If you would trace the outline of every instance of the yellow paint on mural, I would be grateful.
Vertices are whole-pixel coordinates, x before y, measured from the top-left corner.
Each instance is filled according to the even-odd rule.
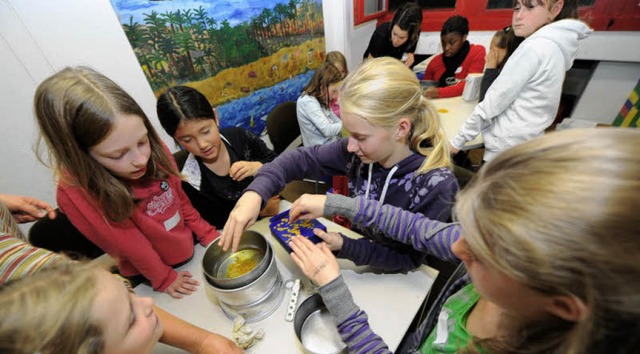
[[[226,69],[220,72],[216,76],[200,81],[191,82],[183,85],[192,87],[203,93],[213,106],[218,106],[232,100],[244,97],[256,90],[272,86],[277,83],[305,72],[310,69],[315,69],[323,63],[325,58],[324,47],[324,38],[317,38],[303,43],[297,46],[283,48],[269,57],[263,57],[254,62],[239,67]],[[162,94],[166,89],[155,92],[156,96]]]
[[[632,107],[632,108],[626,116],[620,126],[623,127],[628,127],[630,126],[632,121],[638,114],[638,108],[636,107]]]
[[[638,92],[634,90],[633,89],[629,97],[629,101],[634,105],[638,102],[639,96],[638,97]]]

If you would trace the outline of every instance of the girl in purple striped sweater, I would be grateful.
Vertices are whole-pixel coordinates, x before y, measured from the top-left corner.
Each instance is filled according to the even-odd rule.
[[[302,196],[292,207],[290,216],[306,218],[339,214],[351,218],[356,225],[377,225],[386,236],[446,260],[462,259],[467,274],[443,289],[442,302],[436,301],[436,310],[421,323],[398,352],[424,353],[490,352],[495,353],[632,353],[640,347],[640,269],[638,265],[640,224],[632,221],[640,207],[640,156],[637,152],[640,130],[604,129],[566,131],[545,135],[506,151],[484,166],[470,185],[460,193],[456,207],[459,224],[448,224],[430,220],[423,216],[362,198],[352,199],[341,196]],[[317,232],[325,242],[317,246],[298,236],[292,242],[292,258],[308,277],[318,285],[321,296],[338,324],[340,334],[352,353],[388,353],[390,348],[369,328],[366,315],[354,302],[342,278],[331,250],[339,247],[342,237],[337,234]]]

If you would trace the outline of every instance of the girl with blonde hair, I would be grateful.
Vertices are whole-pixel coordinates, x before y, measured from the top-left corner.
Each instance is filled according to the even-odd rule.
[[[475,352],[514,353],[636,353],[640,343],[640,271],[638,264],[640,252],[640,225],[633,220],[640,207],[640,156],[637,143],[640,139],[640,131],[633,129],[613,129],[599,128],[552,133],[519,145],[501,154],[482,168],[471,183],[459,195],[455,211],[460,223],[446,224],[428,219],[423,216],[359,197],[354,199],[336,195],[320,196],[303,196],[293,204],[290,215],[294,219],[342,214],[358,225],[376,225],[387,236],[448,261],[463,260],[457,276],[449,280],[416,332],[409,336],[400,352],[441,353]],[[384,353],[389,352],[382,339],[371,332],[364,313],[354,302],[339,272],[338,265],[328,245],[314,245],[304,238],[296,237],[291,243],[293,259],[308,277],[316,283],[327,307],[336,319],[341,336],[353,353],[369,352]]]
[[[60,209],[77,229],[96,245],[117,260],[120,272],[125,276],[135,276],[140,274],[150,281],[153,288],[179,298],[196,290],[198,283],[188,271],[176,272],[172,267],[189,260],[193,256],[194,232],[200,243],[206,246],[218,236],[216,229],[201,218],[181,188],[180,176],[165,147],[141,108],[127,93],[114,82],[98,72],[86,67],[65,68],[39,84],[35,97],[35,110],[42,137],[49,149],[49,158],[60,178],[57,189],[57,202]]]
[[[56,260],[57,264],[33,274],[0,286],[0,305],[3,315],[0,319],[0,352],[10,354],[45,353],[73,353],[88,354],[111,353],[131,353],[139,354],[150,353],[159,340],[170,345],[174,345],[189,352],[201,354],[224,353],[235,354],[243,352],[228,339],[187,323],[156,307],[152,299],[139,297],[128,290],[124,282],[96,265],[84,263],[74,263],[48,251],[37,249],[16,239],[11,240],[0,234],[0,258],[5,255],[8,261],[32,257],[37,253],[44,253]],[[12,256],[20,253],[20,258]]]
[[[349,196],[360,196],[414,212],[435,220],[448,221],[458,186],[452,171],[448,147],[435,110],[422,95],[420,84],[412,71],[395,59],[386,57],[368,60],[347,77],[340,97],[343,125],[349,136],[333,143],[296,149],[282,154],[272,162],[264,165],[236,205],[224,227],[221,242],[224,248],[237,247],[242,231],[255,221],[261,207],[268,198],[283,189],[287,182],[305,177],[314,178],[325,175],[346,175],[349,180]],[[424,256],[407,246],[385,239],[376,227],[363,226],[356,230],[366,237],[360,240],[344,239],[345,245],[337,256],[350,259],[358,264],[366,263],[376,266],[378,261],[386,271],[407,271],[422,264]],[[319,235],[326,240],[344,238],[336,232]]]

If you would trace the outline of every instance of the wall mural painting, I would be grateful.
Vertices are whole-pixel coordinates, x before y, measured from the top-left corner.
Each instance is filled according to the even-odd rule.
[[[325,61],[324,31],[321,0],[110,0],[145,74],[157,97],[172,85],[185,85],[196,88],[204,94],[219,113],[222,127],[239,126],[260,135],[264,133],[266,116],[277,105],[286,101],[296,100],[317,67]]]

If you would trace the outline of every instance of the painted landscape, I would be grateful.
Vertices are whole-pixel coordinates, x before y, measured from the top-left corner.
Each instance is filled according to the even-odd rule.
[[[175,85],[187,85],[200,90],[218,110],[221,118],[221,126],[240,126],[259,134],[264,132],[266,115],[279,103],[296,99],[316,68],[324,62],[325,54],[322,4],[320,0],[253,0],[201,1],[179,0],[153,1],[111,0],[144,73],[157,96],[169,87]]]

